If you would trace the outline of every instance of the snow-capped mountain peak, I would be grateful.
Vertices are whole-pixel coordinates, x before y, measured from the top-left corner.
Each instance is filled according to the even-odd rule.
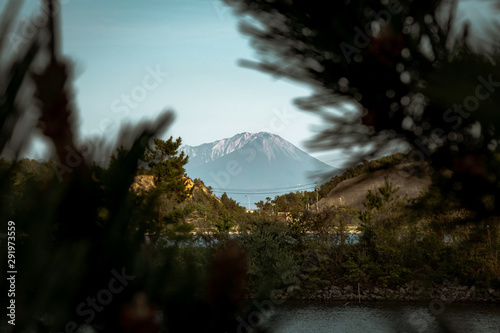
[[[255,202],[280,194],[296,191],[313,190],[317,181],[322,182],[326,175],[336,173],[336,169],[314,158],[277,135],[265,132],[255,133],[244,132],[237,135],[210,143],[203,144],[195,147],[185,146],[181,148],[189,157],[186,172],[190,178],[199,178],[218,195],[225,192],[239,202],[251,200]]]
[[[265,132],[253,133],[244,132],[231,137],[194,147],[187,145],[181,147],[181,151],[183,151],[189,156],[193,163],[199,164],[210,162],[243,148],[253,148],[264,153],[270,159],[274,158],[279,150],[292,158],[299,159],[298,153],[294,150],[298,149],[287,141],[277,135]]]

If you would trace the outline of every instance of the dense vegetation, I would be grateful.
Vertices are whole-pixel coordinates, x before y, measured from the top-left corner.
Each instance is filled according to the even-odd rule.
[[[178,189],[178,195],[172,195],[173,190],[157,181],[159,188],[143,193],[135,193],[131,199],[136,203],[132,216],[137,216],[136,223],[153,239],[152,234],[157,233],[156,239],[164,237],[197,245],[190,250],[186,246],[182,252],[194,251],[205,258],[231,239],[230,232],[237,232],[240,245],[247,250],[249,265],[248,281],[253,288],[264,285],[276,288],[298,283],[305,288],[314,289],[333,284],[352,284],[357,283],[393,286],[416,280],[432,283],[458,279],[461,283],[494,286],[499,283],[500,269],[499,259],[500,239],[496,224],[485,222],[479,225],[466,220],[473,214],[450,201],[445,201],[436,193],[429,193],[412,200],[399,196],[397,189],[389,181],[376,192],[367,192],[366,210],[359,211],[349,207],[334,207],[318,212],[314,209],[306,209],[306,205],[284,205],[281,199],[300,198],[300,204],[304,203],[304,195],[300,193],[279,196],[269,201],[255,213],[245,213],[245,209],[224,193],[219,199],[206,188],[201,180],[195,179],[193,189]],[[12,165],[11,190],[2,199],[7,215],[16,220],[23,220],[19,202],[25,208],[30,203],[38,205],[33,196],[21,190],[30,184],[41,186],[49,181],[53,174],[48,162],[41,163],[31,160],[21,160],[13,165],[2,159],[2,172]],[[367,162],[336,177],[324,186],[373,170],[394,165],[395,161],[401,161],[401,154]],[[114,168],[118,153],[113,156],[108,170],[94,165],[94,173],[102,178]],[[105,212],[99,212],[100,223],[105,223]],[[158,207],[163,207],[162,218],[158,220]],[[449,207],[438,214],[445,202]],[[204,246],[200,249],[197,239],[201,239]],[[171,200],[185,195],[184,200]],[[350,234],[357,229],[360,234]]]
[[[249,213],[224,193],[220,198],[215,197],[201,180],[195,178],[192,189],[178,188],[176,192],[156,178],[157,188],[142,193],[131,192],[135,204],[132,215],[137,217],[136,223],[151,237],[181,241],[194,245],[184,247],[183,252],[195,251],[205,259],[231,240],[231,232],[237,232],[240,245],[247,250],[249,269],[247,278],[252,289],[262,286],[282,287],[298,283],[305,288],[313,289],[333,284],[352,284],[357,283],[393,286],[416,280],[428,283],[459,279],[462,283],[494,286],[499,283],[500,271],[499,255],[500,239],[496,224],[485,221],[479,225],[467,219],[474,215],[451,201],[446,201],[437,193],[427,193],[416,199],[411,200],[398,195],[398,188],[388,181],[375,192],[368,191],[364,210],[360,211],[349,207],[332,207],[318,212],[314,209],[308,209],[304,193],[292,193],[269,199],[256,213]],[[12,167],[10,193],[2,198],[4,212],[13,219],[23,220],[19,202],[25,209],[28,204],[37,205],[33,195],[21,190],[31,184],[44,185],[54,176],[49,163],[23,159],[13,165],[2,158],[2,173]],[[324,187],[329,188],[345,179],[391,166],[403,160],[401,153],[368,162],[331,179]],[[125,152],[120,148],[112,157],[108,170],[93,165],[93,173],[104,180],[106,174],[114,170],[119,155]],[[105,223],[105,212],[99,214],[100,223]],[[156,249],[160,254],[165,244],[160,242]],[[153,173],[144,168],[138,174]],[[163,207],[159,219],[157,207]],[[176,158],[177,152],[174,148],[171,155]]]
[[[297,284],[310,291],[334,284],[356,284],[386,286],[393,287],[414,281],[430,284],[446,281],[457,281],[464,284],[486,286],[499,286],[500,264],[499,259],[500,239],[496,221],[483,221],[479,224],[475,223],[473,212],[460,207],[459,203],[444,199],[436,192],[423,193],[419,198],[411,199],[398,195],[398,187],[386,179],[386,183],[375,192],[367,191],[365,209],[360,211],[349,207],[332,207],[318,212],[314,209],[304,210],[297,214],[291,208],[286,215],[276,213],[276,204],[269,203],[256,213],[239,222],[240,241],[249,254],[251,277],[256,284],[272,281],[273,288]],[[377,166],[399,159],[399,155],[369,162],[332,180],[345,179],[369,169],[366,165]]]

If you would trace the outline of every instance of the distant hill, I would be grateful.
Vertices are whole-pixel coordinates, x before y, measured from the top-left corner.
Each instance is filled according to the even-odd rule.
[[[399,190],[394,194],[402,196],[406,195],[410,198],[418,197],[422,191],[426,192],[431,183],[431,179],[429,175],[429,169],[422,169],[420,173],[412,172],[416,167],[409,163],[403,163],[394,165],[384,169],[377,170],[373,172],[367,172],[342,181],[329,191],[329,193],[319,201],[319,209],[334,206],[350,206],[359,209],[365,209],[363,204],[366,200],[366,196],[368,189],[375,189],[384,185],[384,179],[386,175],[395,186],[399,186]]]
[[[188,176],[192,178],[200,178],[207,186],[211,186],[215,194],[220,195],[225,192],[242,205],[247,206],[249,196],[251,203],[251,207],[255,207],[254,203],[269,197],[291,192],[314,189],[316,180],[321,184],[335,174],[340,173],[339,169],[330,166],[316,159],[277,135],[265,132],[255,133],[248,133],[244,132],[232,137],[194,147],[186,145],[180,148],[190,157],[185,169]]]

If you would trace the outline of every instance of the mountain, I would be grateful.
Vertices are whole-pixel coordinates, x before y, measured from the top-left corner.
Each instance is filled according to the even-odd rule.
[[[215,194],[220,195],[224,192],[244,206],[248,206],[248,199],[251,203],[251,207],[255,207],[254,203],[269,197],[273,198],[278,195],[294,191],[313,190],[317,181],[321,184],[340,171],[314,158],[279,136],[274,134],[264,132],[256,133],[248,133],[244,132],[232,137],[194,147],[186,145],[180,148],[189,156],[188,164],[185,166],[187,175],[192,178],[200,178],[207,186],[211,186]]]

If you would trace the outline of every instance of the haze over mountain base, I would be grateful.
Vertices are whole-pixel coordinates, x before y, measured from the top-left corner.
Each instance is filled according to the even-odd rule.
[[[274,198],[274,196],[297,191],[314,190],[316,183],[322,184],[341,171],[326,164],[311,156],[277,135],[263,132],[253,134],[245,132],[232,137],[194,147],[186,145],[180,149],[190,157],[185,171],[190,178],[200,178],[207,186],[211,186],[215,194],[220,196],[224,192],[247,208],[250,196],[250,208],[255,208],[255,203],[268,197]]]

